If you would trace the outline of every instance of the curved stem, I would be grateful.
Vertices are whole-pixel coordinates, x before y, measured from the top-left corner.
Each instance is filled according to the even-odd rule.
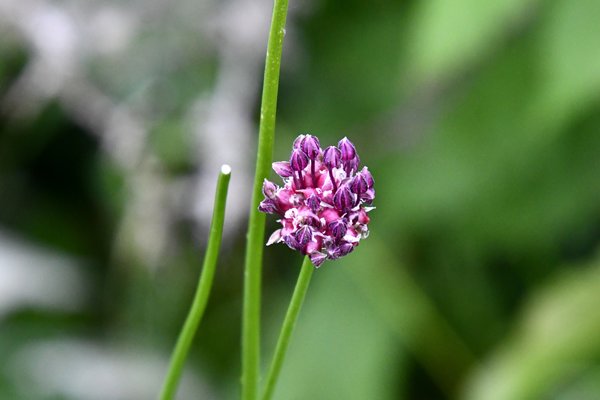
[[[257,159],[247,238],[247,245],[245,261],[242,333],[242,400],[255,400],[258,394],[260,351],[260,305],[262,262],[265,228],[265,214],[259,212],[258,208],[262,195],[262,181],[268,176],[271,165],[274,140],[277,98],[279,82],[279,74],[288,4],[288,0],[275,0],[267,49],[260,118]]]
[[[277,382],[288,347],[292,332],[293,332],[298,315],[303,303],[310,281],[313,272],[315,268],[312,264],[309,257],[305,257],[285,318],[283,323],[267,378],[265,389],[262,399],[267,400],[271,398]]]
[[[160,400],[169,400],[174,397],[184,364],[195,334],[202,318],[212,286],[215,271],[222,237],[226,201],[231,169],[228,165],[223,165],[217,183],[211,226],[202,271],[190,311],[183,326],[172,354],[168,371],[160,395]]]

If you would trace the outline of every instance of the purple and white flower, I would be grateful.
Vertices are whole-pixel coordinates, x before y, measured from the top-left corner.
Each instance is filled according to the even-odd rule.
[[[371,205],[375,197],[374,180],[367,167],[359,168],[360,161],[355,147],[351,141],[345,137],[339,141],[338,146],[330,146],[323,150],[317,137],[308,134],[298,136],[294,142],[290,160],[273,163],[273,169],[283,179],[284,185],[280,187],[265,179],[263,186],[264,199],[258,207],[261,212],[278,215],[282,228],[275,231],[268,240],[267,245],[283,242],[291,248],[309,256],[313,264],[318,267],[327,259],[337,259],[350,253],[368,234],[369,212],[374,209]]]

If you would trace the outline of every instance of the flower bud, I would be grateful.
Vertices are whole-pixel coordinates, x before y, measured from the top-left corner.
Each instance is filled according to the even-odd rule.
[[[348,254],[353,251],[354,247],[351,243],[347,242],[344,242],[332,249],[331,253],[331,257],[332,259],[336,259],[344,256]]]
[[[259,204],[258,209],[261,212],[267,213],[271,214],[276,213],[279,211],[277,206],[273,200],[269,199],[265,199]]]
[[[313,213],[317,213],[320,208],[320,200],[314,193],[310,195],[306,201],[307,206],[310,208]]]
[[[375,197],[375,190],[372,188],[370,188],[364,193],[360,195],[361,200],[362,200],[367,204],[371,204],[373,201]]]
[[[284,178],[289,177],[293,175],[293,170],[292,170],[289,162],[285,161],[282,161],[278,162],[273,162],[272,165],[273,170],[280,176]]]
[[[308,158],[307,156],[302,150],[298,149],[294,149],[291,156],[290,161],[290,165],[292,170],[295,171],[302,171],[308,164]]]
[[[310,160],[315,160],[318,156],[321,150],[319,141],[317,137],[307,134],[302,140],[300,144],[300,148],[304,151]]]
[[[358,171],[358,167],[360,163],[360,158],[356,155],[355,157],[347,161],[343,161],[344,167],[344,168],[347,172],[349,174],[353,171]]]
[[[350,184],[350,188],[352,192],[359,195],[363,193],[366,193],[368,189],[368,183],[366,177],[359,172],[359,173],[355,175]]]
[[[311,261],[315,267],[317,267],[321,266],[323,262],[327,259],[327,255],[321,252],[316,251],[312,253],[311,252],[310,257]]]
[[[366,178],[368,185],[368,189],[372,188],[374,184],[374,180],[369,170],[368,171],[368,167],[365,166],[361,171],[361,174]]]
[[[264,179],[262,190],[262,192],[266,198],[273,199],[275,198],[277,187],[274,183],[266,179]]]
[[[342,212],[346,212],[352,208],[353,204],[353,195],[347,185],[343,185],[338,189],[333,198],[333,202],[335,207]]]
[[[346,221],[342,220],[344,219],[340,219],[338,220],[333,222],[328,225],[330,231],[332,236],[337,240],[339,240],[343,238],[346,233],[347,229]]]
[[[299,247],[303,247],[311,240],[312,236],[312,229],[307,225],[305,225],[300,228],[296,231],[295,238],[298,243]]]
[[[323,162],[328,169],[339,168],[341,164],[341,152],[336,146],[330,146],[325,149],[323,157]]]
[[[300,246],[296,239],[290,235],[286,236],[284,236],[283,239],[284,243],[290,247],[291,249],[301,251],[302,247],[303,246]]]
[[[301,149],[301,144],[304,139],[307,136],[303,134],[301,134],[294,140],[293,145],[293,149]]]
[[[339,141],[338,146],[341,152],[341,157],[343,161],[349,161],[355,158],[356,156],[356,151],[355,147],[351,141],[346,137],[343,138],[343,139]]]

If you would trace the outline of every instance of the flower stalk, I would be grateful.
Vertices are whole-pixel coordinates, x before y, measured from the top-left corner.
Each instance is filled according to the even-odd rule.
[[[258,393],[260,354],[260,305],[263,243],[265,231],[265,215],[257,210],[262,197],[262,187],[263,181],[268,175],[271,166],[274,138],[277,100],[282,49],[288,5],[288,0],[275,0],[273,11],[266,55],[260,118],[257,159],[247,238],[247,245],[245,263],[242,333],[242,375],[241,379],[242,389],[241,396],[243,400],[253,400],[257,398]]]
[[[309,257],[305,257],[301,269],[280,333],[273,358],[268,373],[262,400],[270,400],[272,396],[281,371],[282,365],[286,355],[292,333],[296,324],[297,318],[305,298],[312,275],[315,268],[312,263]]]
[[[160,400],[169,400],[173,398],[176,392],[184,364],[195,334],[203,316],[211,290],[221,244],[227,195],[231,172],[231,168],[227,165],[223,165],[218,178],[211,225],[203,266],[192,305],[182,329],[172,354],[168,371],[160,395]]]

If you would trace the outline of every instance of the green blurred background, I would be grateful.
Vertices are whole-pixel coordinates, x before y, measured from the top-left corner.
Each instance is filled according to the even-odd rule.
[[[600,7],[598,0],[515,1],[291,1],[284,50],[274,160],[287,158],[293,138],[300,133],[315,133],[326,146],[348,135],[375,177],[377,194],[369,239],[347,258],[326,264],[315,273],[276,393],[277,399],[531,399],[592,400],[600,398]],[[268,0],[87,1],[3,0],[0,4],[0,388],[0,399],[151,399],[157,394],[170,352],[190,302],[202,260],[217,172],[223,162],[233,167],[225,240],[211,299],[186,369],[179,398],[232,399],[239,395],[240,333],[244,240],[254,162],[263,64],[271,6]],[[263,296],[263,362],[268,361],[302,258],[281,245],[265,249]],[[275,229],[275,220],[269,217],[267,231]]]

